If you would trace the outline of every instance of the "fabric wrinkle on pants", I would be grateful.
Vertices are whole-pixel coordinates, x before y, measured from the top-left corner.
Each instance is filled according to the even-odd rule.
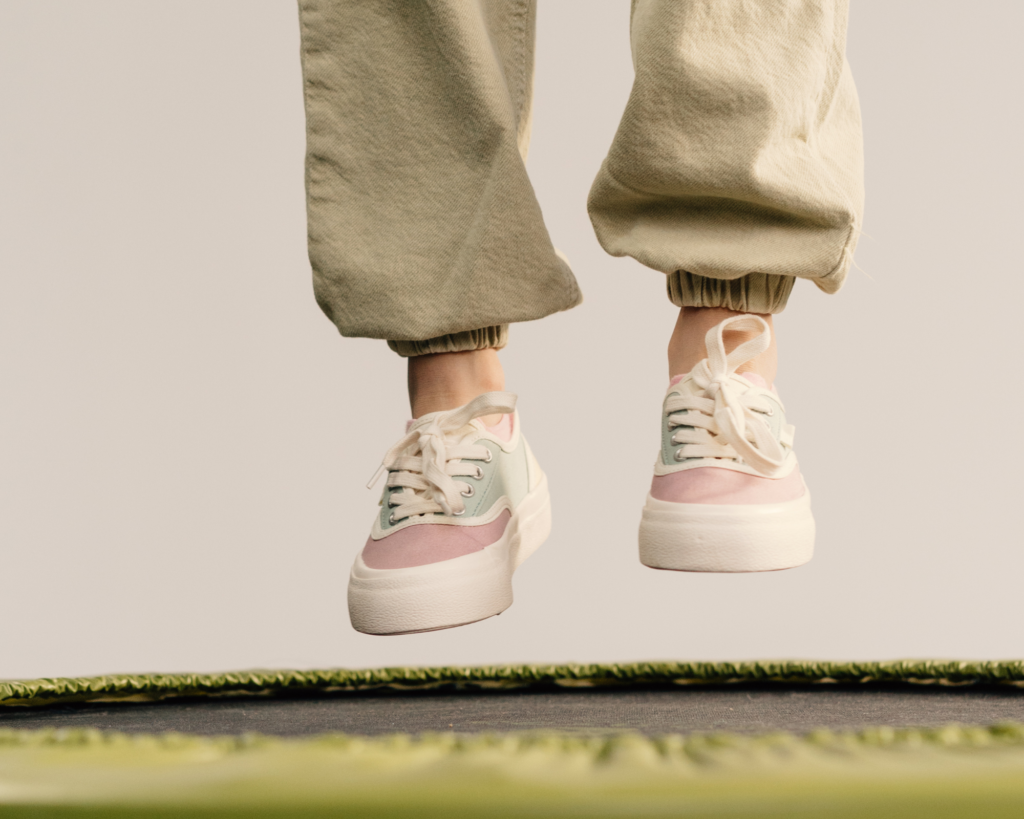
[[[410,3],[405,0],[300,0],[300,12],[308,131],[307,176],[310,257],[318,302],[344,335],[388,339],[403,355],[503,344],[508,322],[533,320],[578,304],[582,298],[573,276],[552,246],[519,149],[525,143],[532,86],[534,7],[532,0],[440,0]]]
[[[633,0],[631,23],[635,81],[622,121],[590,194],[589,210],[600,243],[611,255],[626,255],[667,274],[670,299],[679,306],[722,306],[747,312],[774,313],[783,310],[795,277],[812,279],[824,292],[837,291],[852,261],[863,209],[863,159],[859,104],[845,55],[848,0]]]
[[[306,176],[310,258],[317,301],[343,335],[386,339],[403,356],[505,346],[509,324],[543,317],[581,303],[575,278],[552,244],[524,164],[532,99],[535,0],[374,0],[299,0],[307,132]],[[809,278],[827,293],[838,290],[851,263],[863,209],[861,125],[858,102],[845,55],[847,0],[633,0],[629,29],[636,77],[620,126],[589,195],[588,208],[598,239],[608,253],[629,256],[667,275],[668,295],[675,304],[769,313],[782,311],[796,277]]]

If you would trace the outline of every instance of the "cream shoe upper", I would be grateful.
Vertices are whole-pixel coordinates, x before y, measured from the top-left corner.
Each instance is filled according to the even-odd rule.
[[[455,410],[432,413],[412,422],[406,434],[385,454],[382,464],[370,485],[384,472],[388,473],[380,508],[361,558],[372,568],[404,568],[445,561],[486,547],[501,537],[514,509],[540,479],[540,470],[521,432],[514,393],[488,393]],[[512,415],[511,435],[506,438],[488,429],[479,418],[496,414]]]
[[[673,379],[663,404],[662,445],[656,464],[652,495],[661,499],[695,503],[740,503],[779,502],[799,497],[805,490],[793,449],[794,427],[786,423],[784,407],[777,393],[757,375],[739,375],[735,370],[769,348],[771,330],[762,318],[750,315],[729,318],[710,330],[706,338],[708,358],[700,362],[689,374]],[[728,329],[744,330],[761,329],[761,334],[726,354],[723,333]]]

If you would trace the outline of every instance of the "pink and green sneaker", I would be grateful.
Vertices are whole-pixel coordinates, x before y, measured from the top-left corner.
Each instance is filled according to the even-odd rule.
[[[651,568],[707,572],[754,572],[792,568],[808,562],[813,554],[815,531],[809,496],[792,448],[794,428],[787,423],[779,394],[755,374],[736,374],[737,368],[769,348],[771,330],[762,318],[750,315],[731,317],[710,330],[705,338],[708,356],[689,373],[672,379],[664,401],[662,417],[662,443],[639,529],[640,561]],[[723,334],[726,329],[761,329],[761,334],[726,355]]]
[[[349,612],[353,627],[360,632],[382,635],[428,631],[468,624],[499,614],[512,604],[512,573],[547,539],[552,521],[547,481],[520,430],[515,394],[487,392],[461,408],[428,414],[410,423],[406,434],[385,455],[379,472],[388,474],[379,510],[368,539],[351,570],[348,591]],[[502,424],[487,428],[480,417],[503,413]]]

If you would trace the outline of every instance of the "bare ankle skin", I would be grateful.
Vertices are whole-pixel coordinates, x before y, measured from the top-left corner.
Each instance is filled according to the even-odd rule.
[[[669,377],[688,373],[703,359],[707,357],[705,338],[707,331],[729,317],[747,314],[722,308],[706,308],[684,307],[680,311],[668,348]],[[768,314],[755,314],[765,320],[772,331],[771,344],[766,351],[751,361],[740,366],[736,372],[749,372],[759,374],[771,387],[777,374],[778,358],[772,315]],[[727,351],[731,351],[744,342],[757,336],[759,332],[727,331],[724,336]]]
[[[433,354],[408,358],[408,390],[413,418],[417,418],[429,413],[457,408],[464,405],[483,393],[504,390],[505,386],[504,374],[496,349],[484,349],[471,351]],[[482,420],[489,425],[497,424],[502,416],[485,416]]]

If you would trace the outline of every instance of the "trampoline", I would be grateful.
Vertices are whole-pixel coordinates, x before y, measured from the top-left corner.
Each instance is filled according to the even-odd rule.
[[[665,663],[464,668],[239,672],[215,675],[134,675],[0,683],[0,804],[8,815],[43,816],[622,816],[1024,816],[1024,662],[886,662],[882,663]]]

